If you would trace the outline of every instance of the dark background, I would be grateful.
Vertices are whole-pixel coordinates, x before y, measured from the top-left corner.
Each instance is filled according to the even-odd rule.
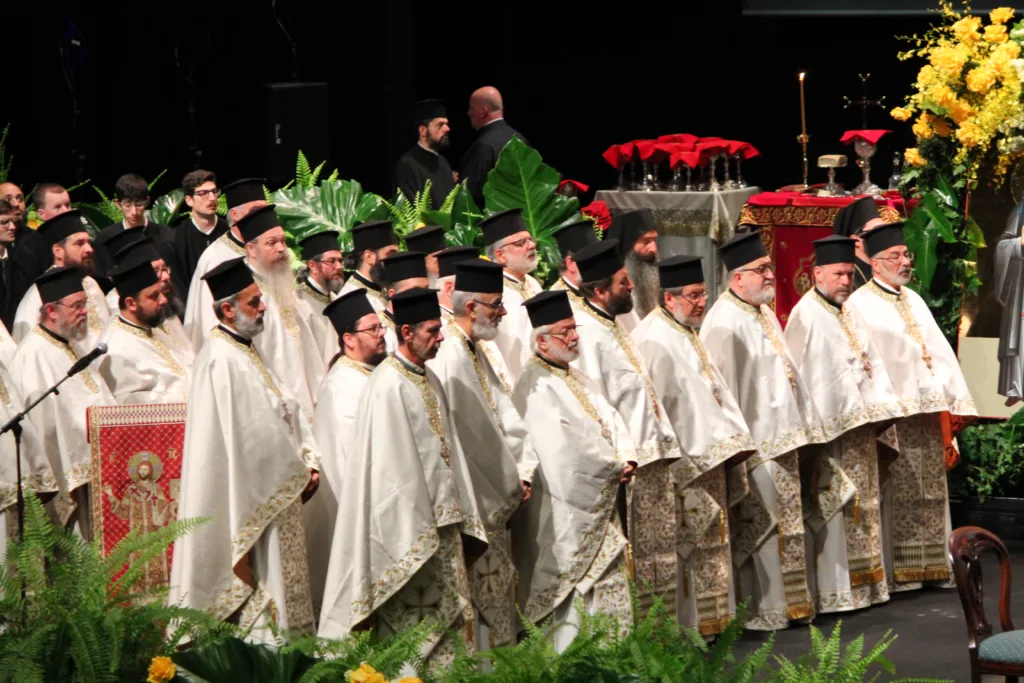
[[[328,82],[330,90],[328,167],[374,192],[390,194],[393,162],[415,139],[408,106],[417,98],[446,97],[453,127],[449,157],[455,164],[474,136],[465,115],[467,97],[474,88],[490,83],[503,91],[508,121],[526,135],[547,161],[563,174],[599,189],[613,185],[616,174],[599,156],[609,144],[676,132],[751,141],[763,154],[743,168],[749,180],[769,190],[800,180],[798,72],[805,69],[810,156],[853,151],[838,142],[843,130],[862,127],[860,110],[844,110],[842,96],[862,94],[858,73],[870,73],[869,95],[887,97],[886,110],[902,102],[920,64],[897,61],[901,43],[894,36],[923,31],[930,20],[928,16],[744,16],[740,2],[654,4],[637,2],[601,6],[595,3],[431,3],[394,0],[372,3],[317,3],[306,0],[280,0],[276,12],[298,45],[299,80]],[[8,79],[0,97],[0,122],[12,123],[9,147],[15,157],[12,178],[26,190],[39,181],[73,182],[87,177],[108,193],[119,174],[132,171],[149,178],[168,168],[154,194],[169,192],[194,165],[189,111],[191,70],[202,166],[217,171],[222,181],[267,173],[262,84],[292,80],[292,52],[267,0],[238,5],[217,3],[110,5],[99,11],[66,11],[59,6],[6,8],[2,43]],[[883,186],[891,171],[891,152],[913,143],[908,124],[899,124],[878,108],[869,111],[868,126],[893,129],[876,156],[874,179]],[[72,127],[73,106],[59,51],[73,22],[85,48],[68,48],[82,117],[76,142]],[[856,185],[856,168],[847,168],[839,179]],[[77,147],[85,157],[80,175],[72,152]],[[812,168],[812,182],[824,182],[824,172]],[[91,199],[92,191],[85,187],[74,198]]]

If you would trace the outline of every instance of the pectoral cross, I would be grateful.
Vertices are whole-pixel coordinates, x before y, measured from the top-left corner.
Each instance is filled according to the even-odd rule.
[[[867,116],[868,108],[874,106],[884,109],[884,104],[885,96],[873,100],[868,98],[867,89],[867,82],[871,74],[858,74],[862,84],[862,96],[856,100],[852,100],[848,97],[844,96],[844,109],[848,109],[852,106],[859,106],[862,110],[862,129],[868,129]]]
[[[498,581],[501,568],[500,566],[497,568],[486,572],[475,569],[476,574],[485,581],[489,591],[493,593],[499,593],[503,588],[500,584],[496,585],[495,581]],[[491,569],[490,562],[487,562],[487,569]]]

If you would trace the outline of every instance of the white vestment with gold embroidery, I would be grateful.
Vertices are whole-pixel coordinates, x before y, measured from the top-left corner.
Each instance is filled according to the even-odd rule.
[[[818,611],[833,612],[861,608],[888,600],[882,553],[878,465],[876,441],[879,432],[904,414],[882,361],[871,340],[867,326],[855,310],[831,302],[813,288],[793,308],[784,335],[799,373],[808,387],[823,421],[828,444],[814,448],[818,456],[811,470],[810,486],[804,491],[810,550],[817,570],[808,574]]]
[[[892,588],[916,588],[923,580],[946,581],[950,574],[945,542],[951,529],[940,414],[944,412],[967,418],[976,417],[977,411],[955,354],[920,295],[904,286],[898,292],[873,279],[852,294],[845,306],[860,314],[871,336],[906,417],[896,424],[900,455],[882,474],[883,534],[886,545],[885,568]]]
[[[135,325],[123,319],[118,315],[110,321],[101,339],[108,347],[108,352],[97,362],[97,371],[112,392],[117,404],[138,404],[183,403],[188,400],[193,358],[178,347],[165,342],[156,330]]]
[[[213,297],[202,276],[228,260],[240,257],[245,257],[247,253],[245,247],[237,242],[228,231],[216,240],[200,255],[187,295],[185,316],[183,321],[184,329],[191,341],[195,353],[198,354],[207,336],[217,324],[217,319],[213,309]]]
[[[266,364],[289,392],[299,403],[303,417],[311,423],[313,418],[316,393],[320,383],[326,373],[326,364],[309,320],[300,310],[299,303],[293,293],[281,298],[263,284],[258,274],[254,273],[257,284],[261,286],[265,308],[263,332],[254,338],[253,344]]]
[[[311,587],[315,614],[319,615],[322,605],[327,572],[339,503],[342,477],[347,459],[346,448],[354,427],[354,421],[365,384],[374,368],[341,355],[328,372],[318,390],[313,426],[314,435],[321,450],[320,484],[316,494],[305,506],[305,513]]]
[[[738,596],[749,601],[746,627],[767,631],[787,627],[791,621],[812,616],[814,611],[806,581],[805,540],[797,448],[826,441],[822,423],[807,389],[786,346],[781,328],[771,308],[750,306],[729,290],[723,293],[707,313],[701,327],[700,338],[741,409],[758,452],[746,462],[752,491],[735,507],[732,534],[733,561],[738,570]]]
[[[300,314],[306,318],[312,331],[326,369],[330,362],[340,350],[339,337],[333,325],[323,312],[327,305],[336,297],[324,292],[309,281],[305,281],[296,289],[296,293]]]
[[[678,577],[675,541],[675,496],[670,468],[696,469],[685,454],[681,453],[674,432],[637,349],[622,324],[585,301],[572,309],[579,328],[578,359],[571,365],[591,380],[608,402],[622,417],[632,438],[638,469],[631,485],[628,524],[639,593],[646,600],[651,594],[667,596],[666,602],[674,609],[674,594]]]
[[[712,363],[695,330],[680,324],[664,309],[660,307],[650,313],[631,334],[644,360],[645,366],[683,452],[687,454],[686,467],[677,467],[675,471],[677,532],[673,539],[680,562],[676,606],[680,623],[706,636],[721,632],[735,614],[735,597],[727,518],[731,499],[726,490],[726,464],[729,459],[752,454],[756,450],[741,413],[720,372]],[[745,480],[745,465],[734,465]]]
[[[102,289],[92,277],[85,276],[82,280],[83,288],[87,296],[88,321],[86,338],[79,342],[73,342],[71,345],[79,355],[84,355],[94,348],[110,317],[110,313]],[[18,307],[12,332],[13,339],[20,344],[40,322],[40,310],[42,303],[37,287],[33,284],[27,291]]]
[[[211,333],[196,360],[187,411],[178,519],[209,517],[210,521],[176,542],[168,603],[203,610],[220,620],[230,619],[244,628],[255,627],[249,638],[271,643],[268,618],[279,627],[312,632],[313,622],[300,496],[310,480],[310,469],[319,469],[319,454],[312,433],[295,399],[264,364],[254,349],[219,327]],[[251,570],[254,586],[238,578],[237,567],[244,575],[246,563]]]
[[[27,419],[41,440],[48,460],[57,480],[74,499],[77,506],[72,519],[60,520],[73,526],[84,539],[91,540],[91,510],[89,506],[89,484],[91,477],[91,453],[87,429],[86,413],[89,406],[114,405],[113,397],[93,365],[62,384],[57,395],[50,395],[29,413]],[[12,379],[26,402],[30,402],[65,377],[72,365],[79,357],[71,346],[37,326],[19,345],[10,369]]]
[[[6,560],[8,540],[15,540],[18,531],[17,510],[17,466],[15,441],[13,431],[0,436],[0,563]],[[66,502],[65,494],[58,492],[60,485],[41,442],[34,423],[26,419],[22,424],[21,447],[22,488],[26,496],[31,492],[38,494],[56,493]],[[0,423],[5,423],[25,408],[25,402],[11,375],[4,366],[0,364]],[[47,506],[61,508],[52,504],[60,501],[56,499]]]
[[[422,655],[434,662],[452,659],[455,647],[447,631],[462,631],[471,653],[473,617],[466,564],[485,552],[487,539],[476,501],[471,475],[454,430],[443,389],[431,371],[415,371],[395,354],[376,368],[364,387],[347,445],[319,632],[322,637],[342,638],[373,615],[373,626],[385,633],[399,631],[430,618],[436,627],[422,647]]]
[[[502,383],[492,368],[480,345],[469,340],[462,329],[452,322],[444,327],[444,340],[435,359],[427,363],[444,389],[454,428],[467,462],[489,543],[488,551],[469,568],[471,592],[477,615],[477,638],[482,647],[488,648],[514,643],[517,629],[514,602],[514,565],[507,526],[511,515],[519,508],[523,493],[521,481],[532,481],[537,459],[521,417]]]
[[[556,648],[564,649],[577,626],[574,601],[582,597],[586,610],[614,615],[626,629],[631,623],[632,608],[627,572],[627,546],[616,502],[623,494],[620,476],[627,463],[636,459],[632,438],[623,420],[586,376],[571,368],[566,371],[534,356],[527,364],[512,396],[529,433],[535,436],[534,446],[539,462],[534,475],[531,499],[513,519],[513,556],[519,572],[518,602],[525,618],[536,624],[553,614],[553,626],[568,633],[556,637]]]
[[[521,304],[544,290],[536,279],[527,274],[522,281],[505,271],[504,276],[504,288],[502,300],[507,313],[499,325],[499,333],[494,342],[500,351],[513,383],[517,381],[527,361],[531,358],[530,339],[532,328],[526,308]]]
[[[0,362],[5,368],[10,366],[12,360],[17,348],[17,343],[11,335],[4,324],[0,321]]]
[[[169,346],[176,349],[178,353],[186,355],[190,360],[190,364],[194,361],[195,355],[191,339],[185,331],[182,322],[177,317],[172,315],[160,325],[153,329],[154,336]],[[118,317],[120,310],[119,306],[120,300],[118,291],[115,287],[107,293],[106,299],[110,313],[110,319],[107,324],[108,325]]]

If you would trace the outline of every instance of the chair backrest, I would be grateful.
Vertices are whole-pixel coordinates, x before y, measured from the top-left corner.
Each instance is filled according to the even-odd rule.
[[[969,645],[972,657],[976,657],[976,650],[981,641],[992,634],[993,628],[986,618],[983,605],[981,555],[987,550],[994,552],[998,557],[1000,565],[1000,577],[999,614],[1002,631],[1014,630],[1010,614],[1011,566],[1007,550],[998,537],[979,527],[967,526],[953,530],[948,542],[948,549],[958,590],[967,622]]]

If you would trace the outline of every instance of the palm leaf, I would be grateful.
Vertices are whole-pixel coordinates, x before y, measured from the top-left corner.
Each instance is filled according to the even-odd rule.
[[[185,206],[184,199],[184,192],[180,187],[166,194],[156,198],[152,203],[148,213],[150,220],[156,223],[169,226],[174,224],[183,214],[182,207]]]
[[[487,213],[493,213],[513,208],[521,208],[527,228],[537,243],[537,248],[543,267],[535,275],[542,279],[550,272],[556,272],[559,254],[553,233],[556,228],[580,218],[579,200],[555,193],[562,176],[557,171],[544,163],[539,153],[513,136],[501,152],[495,166],[489,173],[483,191]]]

